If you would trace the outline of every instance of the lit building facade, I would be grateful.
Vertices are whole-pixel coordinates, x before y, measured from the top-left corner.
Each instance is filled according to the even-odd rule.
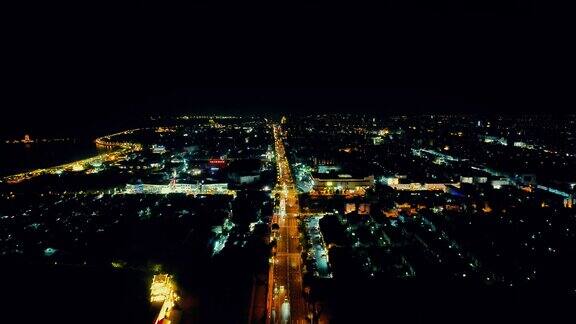
[[[331,175],[330,176],[319,174],[315,174],[313,178],[314,185],[312,190],[314,194],[327,195],[363,195],[367,189],[374,187],[374,177],[373,175],[362,177],[356,177],[346,174],[340,174],[335,177]]]

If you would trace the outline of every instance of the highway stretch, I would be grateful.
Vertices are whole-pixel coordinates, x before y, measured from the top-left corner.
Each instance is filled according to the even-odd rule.
[[[285,153],[281,127],[273,125],[275,149],[278,172],[278,181],[274,192],[280,200],[279,207],[273,216],[272,223],[278,225],[278,231],[272,234],[272,239],[276,239],[277,244],[272,259],[269,278],[268,312],[267,323],[307,323],[307,307],[303,295],[303,290],[301,270],[301,249],[299,243],[299,236],[298,221],[299,207],[296,189]]]

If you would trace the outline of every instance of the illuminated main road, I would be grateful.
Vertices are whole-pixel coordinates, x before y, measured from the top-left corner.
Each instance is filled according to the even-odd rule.
[[[269,279],[268,314],[267,323],[308,323],[307,315],[308,313],[306,303],[303,296],[303,292],[301,268],[301,248],[299,242],[298,220],[299,208],[296,189],[285,153],[280,127],[275,125],[273,129],[274,133],[275,148],[278,172],[278,182],[274,191],[280,198],[278,211],[274,214],[272,222],[279,224],[279,230],[275,234],[277,242],[276,250],[271,263]]]

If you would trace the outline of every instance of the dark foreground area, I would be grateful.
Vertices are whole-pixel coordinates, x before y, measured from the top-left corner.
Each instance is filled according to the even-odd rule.
[[[18,265],[3,264],[0,270],[0,275],[3,279],[2,323],[148,323],[152,317],[148,296],[149,284],[145,275],[136,271],[72,267],[68,266]]]
[[[514,289],[480,286],[472,283],[455,280],[447,281],[422,280],[373,282],[369,285],[359,282],[344,283],[337,288],[341,291],[332,300],[333,304],[326,307],[333,308],[331,323],[497,323],[565,323],[572,322],[574,314],[573,307],[576,301],[576,294],[538,284],[531,287]],[[327,294],[334,294],[332,290]]]
[[[388,322],[421,323],[567,323],[573,316],[572,306],[576,301],[576,294],[542,284],[515,289],[480,286],[466,280],[412,280],[371,281],[369,285],[361,280],[340,284],[337,293],[328,285],[315,291],[326,293],[331,305],[316,305],[320,308],[325,306],[331,308],[331,323],[381,323]],[[3,323],[150,323],[153,316],[148,299],[148,284],[146,275],[130,270],[81,269],[65,266],[46,266],[4,265],[0,272],[3,279]],[[222,313],[218,321],[229,317]]]

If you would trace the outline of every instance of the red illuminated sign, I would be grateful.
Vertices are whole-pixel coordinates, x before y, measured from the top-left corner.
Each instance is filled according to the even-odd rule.
[[[216,164],[221,165],[225,164],[225,160],[219,159],[210,159],[209,162],[211,164]]]

